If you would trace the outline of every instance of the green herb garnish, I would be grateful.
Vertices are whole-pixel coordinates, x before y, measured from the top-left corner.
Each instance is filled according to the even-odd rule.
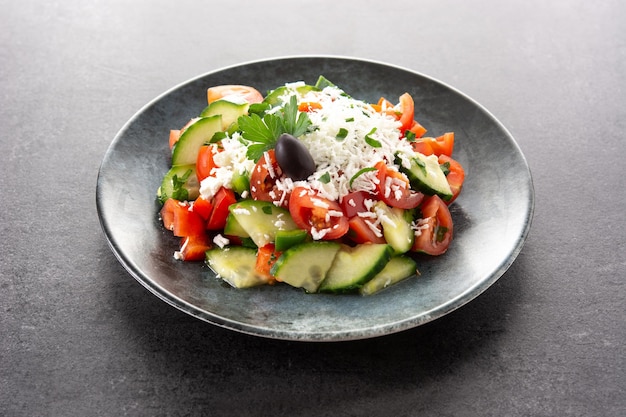
[[[329,172],[326,172],[318,178],[319,181],[325,184],[326,184],[330,183],[331,179]]]
[[[375,126],[365,137],[364,139],[366,143],[375,148],[378,148],[382,147],[382,144],[371,136],[372,135],[376,132],[377,128]]]
[[[168,197],[181,201],[184,201],[188,199],[188,195],[189,195],[188,191],[184,186],[187,181],[191,175],[193,171],[189,169],[180,177],[175,174],[172,178],[172,195]]]
[[[341,127],[336,135],[336,139],[339,140],[343,140],[347,137],[348,133],[349,133],[347,129]]]
[[[376,168],[372,167],[367,167],[360,170],[351,177],[349,181],[349,187],[351,188],[353,183],[358,177],[367,172],[374,171],[376,171]]]
[[[239,117],[237,122],[242,133],[243,138],[252,143],[248,147],[246,155],[248,158],[257,162],[266,151],[273,149],[279,136],[284,133],[288,133],[296,137],[300,136],[307,132],[312,123],[307,113],[298,111],[297,99],[296,96],[291,96],[289,102],[284,105],[282,109],[274,113],[267,113],[263,114],[253,113]]]

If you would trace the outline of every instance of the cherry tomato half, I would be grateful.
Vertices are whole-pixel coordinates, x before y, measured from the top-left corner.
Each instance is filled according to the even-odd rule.
[[[288,207],[291,215],[297,226],[305,230],[311,234],[316,241],[320,239],[327,240],[338,239],[347,233],[349,228],[348,219],[343,212],[340,205],[336,202],[327,199],[317,195],[311,190],[304,187],[295,187],[291,194]]]
[[[371,226],[367,223],[368,219],[359,216],[355,216],[349,219],[349,230],[346,235],[353,241],[358,244],[371,243],[386,243],[381,231],[380,227],[374,227],[378,230],[375,232]]]
[[[276,161],[274,149],[270,150],[261,157],[254,168],[250,178],[250,192],[253,199],[258,200],[272,202],[278,202],[281,207],[288,207],[290,193],[279,189],[276,183],[279,178],[283,175],[282,170]]]
[[[455,160],[446,155],[440,155],[438,159],[440,165],[445,165],[448,172],[446,176],[448,182],[450,186],[451,190],[453,194],[452,198],[445,203],[449,206],[458,196],[461,192],[465,177],[465,173],[463,168],[461,164]]]
[[[421,209],[423,216],[422,220],[418,224],[420,230],[416,235],[412,251],[424,253],[430,255],[440,255],[446,252],[452,240],[453,234],[453,222],[448,207],[442,199],[436,195],[424,199]]]
[[[410,188],[410,184],[407,178],[399,172],[388,168],[384,161],[380,161],[374,166],[377,170],[376,176],[378,180],[377,184],[377,188],[379,199],[386,203],[387,205],[403,209],[411,209],[417,207],[422,201],[424,197],[422,193],[414,191]]]
[[[213,157],[218,150],[217,145],[202,145],[198,153],[196,164],[196,175],[199,181],[201,181],[208,177],[212,175],[211,171],[216,167]]]
[[[343,212],[349,219],[355,216],[359,213],[368,212],[371,210],[366,203],[366,201],[374,201],[378,200],[378,197],[371,193],[366,191],[355,191],[349,193],[343,197],[340,204]]]
[[[220,85],[218,86],[210,87],[207,91],[207,102],[210,104],[215,101],[222,98],[232,96],[237,96],[243,98],[249,103],[259,103],[263,101],[263,97],[260,92],[251,86],[237,85]]]

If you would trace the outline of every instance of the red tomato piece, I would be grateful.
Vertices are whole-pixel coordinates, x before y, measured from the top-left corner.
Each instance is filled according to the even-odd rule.
[[[206,234],[202,234],[200,235],[195,235],[184,237],[181,240],[180,250],[179,250],[182,261],[205,261],[205,252],[212,247],[210,237]]]
[[[410,94],[405,93],[399,97],[399,104],[402,112],[399,120],[401,123],[400,131],[404,132],[412,127],[414,120],[414,101]]]
[[[420,138],[427,132],[426,128],[416,121],[413,121],[413,123],[410,128],[409,131],[411,131],[415,136],[415,138]]]
[[[193,211],[190,204],[186,202],[182,202],[174,199],[168,199],[164,204],[160,213],[165,228],[173,232],[174,236],[182,237],[200,235],[204,233],[204,221],[201,216]]]
[[[255,267],[256,272],[267,279],[269,283],[273,283],[277,279],[270,272],[271,268],[281,254],[282,253],[275,250],[275,245],[270,243],[266,245],[259,248],[257,254],[257,259]]]
[[[453,238],[453,224],[451,215],[447,206],[440,197],[434,195],[425,200],[421,208],[423,216],[417,225],[418,229],[412,249],[412,251],[424,253],[430,255],[440,255],[446,252]]]
[[[263,97],[260,92],[251,86],[237,85],[221,85],[217,86],[211,87],[207,89],[207,100],[208,104],[225,97],[234,96],[240,97],[244,99],[249,103],[259,103],[263,101]]]
[[[422,193],[414,191],[410,188],[410,184],[407,178],[399,172],[388,168],[384,161],[380,161],[374,166],[377,170],[377,189],[379,198],[389,206],[404,209],[411,209],[417,207],[422,201],[424,197]]]
[[[374,229],[367,223],[368,219],[363,218],[359,216],[355,216],[349,219],[349,230],[346,235],[353,241],[358,244],[369,243],[385,243],[385,239],[382,235],[382,230],[378,227],[374,227]],[[377,229],[377,232],[373,230]]]
[[[299,112],[308,112],[321,109],[322,107],[321,103],[317,102],[312,102],[308,101],[310,102],[301,102],[298,107]]]
[[[446,177],[452,191],[453,197],[445,203],[449,205],[456,199],[461,192],[465,177],[465,173],[463,168],[461,164],[447,155],[442,154],[438,157],[439,165],[445,165],[448,171],[448,173]]]
[[[454,132],[449,132],[437,137],[425,137],[419,138],[411,144],[414,150],[428,156],[433,154],[437,156],[444,155],[451,156],[454,148]]]
[[[369,207],[366,205],[366,201],[371,200],[375,201],[378,200],[377,196],[369,192],[365,191],[355,191],[348,194],[342,198],[341,202],[341,206],[342,210],[347,217],[351,218],[355,216],[359,213],[366,212],[370,211]]]
[[[200,196],[193,202],[192,207],[193,211],[197,213],[205,220],[209,219],[213,210],[213,205],[211,201],[207,200]]]
[[[302,187],[296,187],[291,194],[288,207],[291,215],[297,226],[307,231],[312,235],[315,240],[331,240],[340,238],[347,233],[349,228],[348,219],[343,212],[340,205],[336,202],[327,199],[317,195],[312,190]]]
[[[201,181],[208,177],[213,175],[211,171],[217,167],[215,163],[213,158],[218,149],[217,145],[205,145],[201,146],[197,156],[196,167],[196,175],[199,181]]]
[[[169,141],[169,148],[172,149],[179,139],[180,137],[181,131],[179,130],[170,130]]]
[[[223,187],[221,187],[216,194],[213,200],[213,209],[206,225],[206,229],[211,230],[221,230],[224,228],[229,212],[228,207],[232,204],[236,203],[236,197],[233,190]]]
[[[281,206],[287,208],[290,200],[290,193],[278,188],[276,182],[283,174],[282,170],[276,161],[274,149],[271,149],[260,158],[251,174],[250,181],[250,191],[252,199],[277,203]]]

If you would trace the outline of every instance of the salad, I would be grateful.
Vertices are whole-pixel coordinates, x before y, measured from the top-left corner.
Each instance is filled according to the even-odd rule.
[[[406,278],[419,274],[413,252],[436,256],[446,252],[453,238],[453,223],[448,207],[461,192],[465,174],[461,165],[453,159],[454,132],[447,132],[437,136],[427,136],[425,128],[416,121],[413,98],[406,92],[394,103],[383,97],[374,104],[354,98],[321,75],[314,85],[297,82],[286,83],[263,95],[253,87],[240,85],[221,85],[207,88],[208,106],[181,128],[170,131],[171,168],[165,175],[157,192],[161,207],[159,214],[165,228],[182,240],[173,257],[181,261],[204,262],[222,279],[237,288],[283,283],[309,292],[373,294]]]

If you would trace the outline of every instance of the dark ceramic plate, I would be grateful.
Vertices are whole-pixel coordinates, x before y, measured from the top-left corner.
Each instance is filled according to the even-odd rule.
[[[447,314],[475,298],[501,277],[517,256],[529,231],[534,205],[534,195],[529,167],[515,140],[499,121],[477,102],[441,82],[409,70],[377,62],[337,57],[291,57],[247,63],[211,72],[177,86],[146,105],[118,133],[105,156],[99,172],[96,195],[98,212],[104,232],[115,255],[132,276],[161,299],[191,315],[219,326],[253,335],[279,339],[311,341],[333,341],[370,338],[413,328]],[[169,164],[167,140],[169,130],[181,126],[205,107],[206,88],[221,84],[248,84],[263,92],[291,81],[315,82],[321,73],[354,97],[372,102],[383,96],[393,99],[408,91],[415,99],[416,118],[434,135],[454,130],[456,137],[455,158],[464,165],[467,177],[462,194],[451,207],[456,236],[447,254],[440,257],[419,259],[420,277],[411,278],[370,297],[354,295],[310,295],[286,285],[281,285],[242,290],[231,288],[216,278],[209,268],[200,263],[182,263],[172,258],[179,241],[163,229],[158,219],[155,193]]]

